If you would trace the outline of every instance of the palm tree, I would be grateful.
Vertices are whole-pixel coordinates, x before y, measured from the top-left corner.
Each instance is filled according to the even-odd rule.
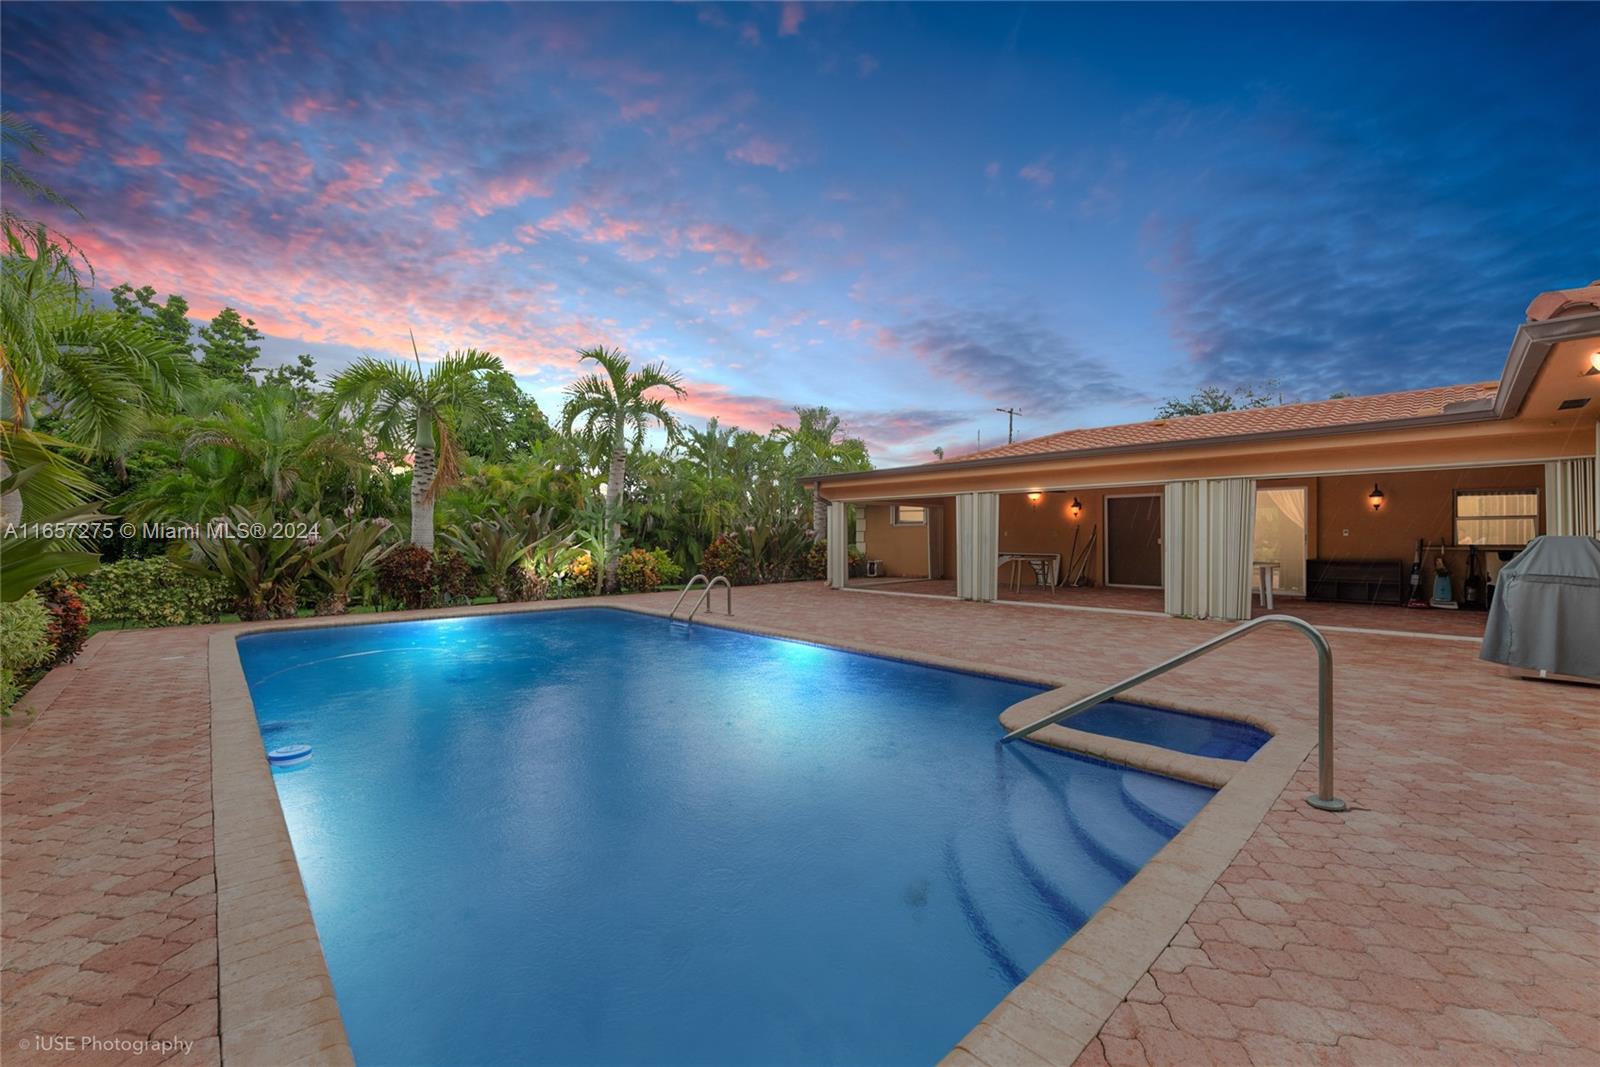
[[[268,502],[278,508],[290,504],[304,485],[314,506],[327,474],[357,477],[365,458],[352,438],[301,410],[297,393],[287,385],[264,385],[248,392],[240,403],[229,404],[218,415],[199,420],[183,445],[183,459],[200,448],[223,448],[238,455],[240,476],[230,488],[229,500]]]
[[[666,389],[679,399],[686,395],[681,375],[658,361],[634,371],[623,351],[600,346],[579,352],[580,361],[593,361],[603,372],[586,374],[568,387],[563,413],[564,431],[570,434],[581,423],[581,435],[592,447],[609,452],[609,476],[605,488],[605,518],[610,541],[606,548],[604,587],[608,591],[615,588],[621,529],[616,507],[622,493],[630,447],[638,447],[651,422],[661,425],[671,442],[678,437],[679,424],[662,397],[646,395],[654,390]]]
[[[781,426],[775,429],[774,434],[787,443],[790,456],[800,475],[818,474],[870,469],[870,460],[865,443],[859,438],[841,437],[842,419],[824,406],[796,407],[797,425],[793,428]],[[813,487],[811,533],[814,538],[822,536],[826,528],[827,504]]]
[[[488,421],[493,413],[493,399],[486,384],[488,374],[505,369],[499,357],[470,348],[449,354],[425,372],[412,337],[415,369],[401,362],[364,357],[334,377],[330,384],[331,413],[349,412],[365,425],[380,448],[393,453],[413,452],[411,495],[411,542],[432,552],[434,545],[434,506],[437,496],[459,478],[461,454],[455,435]]]

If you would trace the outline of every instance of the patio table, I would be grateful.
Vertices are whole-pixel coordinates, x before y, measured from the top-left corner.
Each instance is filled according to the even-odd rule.
[[[1037,584],[1049,588],[1053,593],[1057,583],[1060,571],[1061,553],[1001,552],[998,557],[997,567],[1002,567],[1009,563],[1013,565],[1011,588],[1015,591],[1020,591],[1021,585],[1019,564],[1026,563],[1033,570]]]

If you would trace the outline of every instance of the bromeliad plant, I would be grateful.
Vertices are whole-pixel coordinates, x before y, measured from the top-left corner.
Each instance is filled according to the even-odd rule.
[[[292,536],[309,522],[298,513],[280,521],[236,505],[226,518],[227,529],[208,526],[201,535],[188,542],[188,558],[182,562],[192,571],[220,576],[231,588],[237,613],[245,622],[295,617],[300,583],[324,550],[311,539]]]
[[[396,547],[386,539],[393,526],[387,519],[355,519],[340,526],[325,518],[318,524],[319,544],[310,563],[310,576],[321,594],[316,609],[318,615],[346,615],[356,589],[368,581],[387,554]]]

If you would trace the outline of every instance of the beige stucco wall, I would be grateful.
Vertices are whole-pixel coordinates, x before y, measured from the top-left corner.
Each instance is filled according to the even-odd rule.
[[[1312,527],[1315,533],[1312,557],[1331,559],[1401,559],[1409,568],[1419,538],[1426,538],[1430,545],[1454,545],[1453,496],[1456,489],[1530,489],[1540,492],[1540,531],[1543,527],[1543,468],[1537,465],[1523,465],[1498,468],[1428,471],[1330,477],[1314,480],[1318,504]],[[1466,576],[1467,555],[1463,552],[1444,553],[1458,595]],[[1375,480],[1385,495],[1384,506],[1375,513],[1367,500]],[[1425,573],[1432,575],[1431,559]]]

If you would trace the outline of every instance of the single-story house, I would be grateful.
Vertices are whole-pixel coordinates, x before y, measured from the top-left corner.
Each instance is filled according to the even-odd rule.
[[[1584,288],[1542,294],[1515,333],[1502,376],[1493,381],[1069,430],[928,464],[807,478],[827,507],[828,582],[836,588],[897,583],[903,588],[982,602],[1085,590],[1144,590],[1151,606],[1177,616],[1248,619],[1264,578],[1273,595],[1366,604],[1398,604],[1409,598],[1411,566],[1422,548],[1424,587],[1431,596],[1436,567],[1447,571],[1459,598],[1470,569],[1491,580],[1499,565],[1538,533],[1596,535],[1597,460],[1600,456],[1600,287],[1600,280]]]

